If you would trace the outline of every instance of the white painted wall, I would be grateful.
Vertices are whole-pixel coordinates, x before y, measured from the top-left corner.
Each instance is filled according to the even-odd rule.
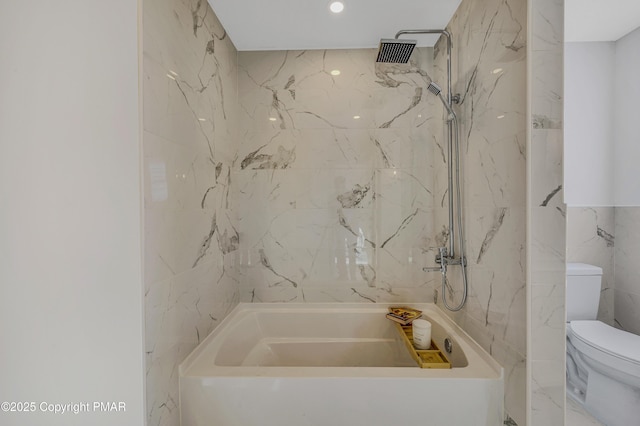
[[[640,54],[640,28],[614,42],[582,42],[565,44],[565,170],[564,180],[566,203],[571,206],[640,206],[640,174],[637,164],[640,157],[640,136],[637,130],[640,113],[640,78]]]
[[[615,42],[579,42],[565,44],[565,64],[564,145],[565,166],[564,171],[565,201],[570,206],[606,206],[614,204],[614,108]]]
[[[142,293],[140,155],[138,86],[138,2],[127,0],[0,1],[0,401],[36,402],[36,413],[0,413],[1,425],[143,425],[144,421]],[[40,411],[40,403],[75,403],[97,401],[126,402],[126,412],[94,413],[56,414]]]
[[[616,101],[615,116],[615,138],[616,142],[615,157],[615,175],[614,179],[616,184],[615,199],[616,206],[640,206],[640,169],[638,163],[640,159],[640,134],[639,130],[640,107],[640,27],[616,42],[615,71],[615,97]]]

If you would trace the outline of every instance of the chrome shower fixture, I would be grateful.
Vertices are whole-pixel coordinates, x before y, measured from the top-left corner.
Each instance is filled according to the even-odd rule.
[[[408,63],[410,57],[417,43],[417,40],[382,39],[380,41],[378,54],[376,62],[387,63],[401,63],[405,64]]]
[[[397,32],[394,39],[381,39],[376,62],[390,63],[407,64],[412,53],[417,44],[417,40],[400,39],[400,36],[408,34],[414,35],[423,34],[438,34],[445,37],[446,45],[447,75],[447,89],[445,95],[448,104],[459,103],[460,99],[460,95],[453,95],[451,92],[451,54],[452,44],[451,35],[447,30],[433,29],[417,29],[415,30],[402,30]]]
[[[459,95],[453,95],[451,89],[451,61],[452,39],[451,35],[447,30],[431,29],[419,29],[415,30],[402,30],[397,33],[394,39],[381,39],[378,55],[376,62],[408,63],[411,54],[417,44],[417,40],[398,40],[402,34],[438,34],[445,37],[446,45],[446,75],[447,79],[446,96],[441,93],[442,89],[433,81],[427,87],[428,91],[439,97],[447,112],[447,134],[448,196],[449,224],[448,247],[439,247],[439,254],[436,258],[436,262],[440,265],[439,269],[442,274],[442,302],[449,311],[458,311],[462,309],[466,302],[468,290],[468,282],[464,231],[462,215],[462,209],[459,136],[458,121],[451,105],[460,101]],[[447,282],[447,273],[449,265],[460,265],[463,284],[462,299],[458,305],[450,306],[446,298]],[[456,232],[458,239],[458,256],[456,256],[456,245],[455,236]],[[427,271],[435,268],[422,268]]]
[[[442,89],[434,82],[433,81],[428,85],[427,89],[432,93],[435,95],[440,95]]]
[[[435,82],[431,81],[427,88],[428,91],[437,96],[438,96],[445,108],[446,108],[449,115],[448,118],[448,122],[456,118],[456,114],[455,113],[448,102],[446,101],[441,92],[441,89]]]

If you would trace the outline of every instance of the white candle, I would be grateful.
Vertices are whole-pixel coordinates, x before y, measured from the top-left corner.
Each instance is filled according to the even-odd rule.
[[[412,322],[413,341],[414,345],[417,349],[430,349],[431,345],[431,324],[429,321],[422,319],[417,319]]]

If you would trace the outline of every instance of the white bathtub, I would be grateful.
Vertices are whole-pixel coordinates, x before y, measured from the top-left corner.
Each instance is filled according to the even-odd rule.
[[[394,424],[448,426],[500,426],[503,421],[503,369],[486,352],[433,304],[414,304],[432,324],[432,339],[443,349],[445,337],[452,341],[454,350],[448,355],[452,369],[422,369],[417,366],[404,346],[393,322],[385,318],[388,304],[239,304],[228,316],[180,365],[180,414],[182,426],[276,426],[390,425]]]

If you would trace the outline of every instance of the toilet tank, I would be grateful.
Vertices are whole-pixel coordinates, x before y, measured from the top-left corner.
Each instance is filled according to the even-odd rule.
[[[597,317],[601,288],[602,268],[592,265],[581,263],[567,263],[567,272],[566,305],[567,321],[580,320],[595,320]]]

